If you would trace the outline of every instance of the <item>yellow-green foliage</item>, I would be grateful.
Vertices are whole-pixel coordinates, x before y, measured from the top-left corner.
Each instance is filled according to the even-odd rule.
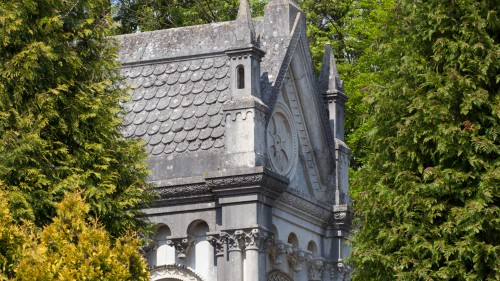
[[[0,219],[0,259],[2,267],[0,271],[0,280],[135,280],[149,280],[146,263],[138,251],[140,241],[131,231],[113,241],[99,221],[88,218],[89,207],[79,193],[71,193],[66,195],[62,202],[57,207],[57,214],[52,223],[48,225],[38,234],[34,225],[29,223],[22,226],[17,226],[12,219],[8,211],[6,200],[1,196],[0,203],[2,215]]]

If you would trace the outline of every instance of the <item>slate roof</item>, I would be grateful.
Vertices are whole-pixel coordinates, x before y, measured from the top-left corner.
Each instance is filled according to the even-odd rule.
[[[158,63],[139,65],[124,65],[121,70],[125,84],[129,85],[132,91],[131,99],[124,106],[126,113],[123,132],[125,137],[141,137],[146,143],[146,152],[151,155],[171,154],[175,152],[206,150],[214,148],[220,148],[224,146],[224,120],[222,112],[222,105],[230,96],[229,62],[226,55],[215,57],[197,58],[181,61],[166,61]]]

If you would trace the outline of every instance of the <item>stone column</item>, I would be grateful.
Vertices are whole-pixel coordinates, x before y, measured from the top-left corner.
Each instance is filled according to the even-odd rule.
[[[207,239],[209,242],[214,248],[215,252],[215,256],[217,268],[217,280],[222,281],[223,281],[225,277],[226,265],[225,255],[226,249],[226,241],[225,237],[222,237],[219,233],[215,233],[213,234],[208,236]]]
[[[246,258],[244,276],[244,281],[266,281],[266,262],[267,244],[271,241],[272,235],[271,233],[262,229],[256,228],[252,229],[245,234],[245,252]]]
[[[229,265],[228,263],[228,269],[226,272],[226,278],[223,280],[239,281],[243,281],[243,270],[242,243],[241,243],[244,238],[244,232],[241,230],[235,230],[232,234],[224,233],[227,238],[228,254]]]

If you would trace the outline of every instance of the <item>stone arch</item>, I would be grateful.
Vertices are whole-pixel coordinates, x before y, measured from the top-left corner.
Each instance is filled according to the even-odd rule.
[[[291,232],[288,236],[287,243],[291,244],[293,248],[299,248],[299,241],[296,234],[293,232]]]
[[[316,243],[312,240],[308,242],[307,250],[311,252],[314,257],[317,257],[318,255],[318,249]]]
[[[271,228],[271,232],[272,232],[274,236],[274,240],[279,240],[279,233],[277,227],[273,224]]]
[[[186,264],[197,271],[200,276],[210,276],[210,271],[214,263],[214,250],[212,245],[208,242],[207,238],[207,234],[210,230],[210,229],[206,221],[199,219],[191,222],[187,228],[187,232],[189,239],[192,239],[192,244],[190,252],[186,260],[185,259]]]
[[[159,266],[152,268],[150,280],[153,281],[204,281],[204,279],[198,275],[195,271],[188,267],[178,264],[169,264],[167,265]]]
[[[171,236],[171,231],[168,225],[164,224],[158,224],[155,228],[154,236],[153,238],[155,246],[155,250],[148,257],[148,262],[150,266],[156,266],[174,262],[175,258],[175,251],[172,247],[167,244],[168,237]]]
[[[245,87],[245,70],[243,65],[238,65],[236,68],[236,74],[237,80],[236,78],[237,89],[244,89]]]
[[[274,271],[270,273],[269,273],[267,277],[267,281],[293,281],[293,279],[287,274],[283,272],[279,271]]]

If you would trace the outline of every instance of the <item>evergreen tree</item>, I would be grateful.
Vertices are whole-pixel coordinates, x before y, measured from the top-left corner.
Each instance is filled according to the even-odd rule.
[[[360,227],[354,236],[352,258],[354,269],[353,280],[500,280],[500,52],[500,32],[499,1],[438,0],[426,1],[399,0],[393,9],[384,41],[379,48],[381,73],[379,86],[371,88],[367,99],[373,127],[368,133],[371,152],[362,171],[365,189],[355,206]]]
[[[144,181],[147,174],[143,150],[135,140],[124,140],[119,131],[121,126],[119,101],[126,96],[126,92],[114,86],[119,82],[116,46],[108,36],[114,28],[108,0],[3,0],[0,4],[0,178],[10,198],[12,214],[17,220],[21,218],[29,219],[40,226],[50,223],[55,213],[55,204],[61,200],[65,192],[81,190],[91,209],[91,215],[97,217],[113,236],[118,236],[123,230],[145,225],[138,216],[137,206],[148,200],[147,186]]]
[[[89,206],[85,203],[80,194],[75,193],[67,194],[61,203],[57,207],[57,214],[53,222],[44,228],[40,235],[36,227],[30,223],[18,225],[9,213],[8,203],[2,191],[0,201],[1,214],[0,221],[0,280],[68,280],[149,280],[147,265],[138,251],[140,240],[131,232],[115,240],[111,238],[107,231],[94,219],[89,217]]]

